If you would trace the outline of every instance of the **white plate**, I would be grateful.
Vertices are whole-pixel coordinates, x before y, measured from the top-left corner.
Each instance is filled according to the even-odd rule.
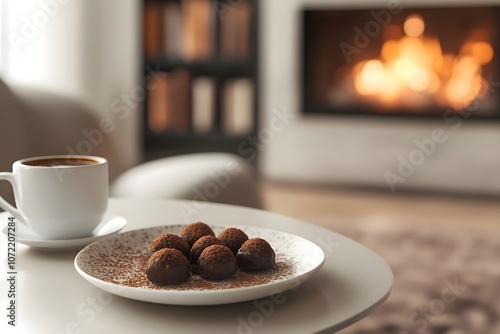
[[[96,242],[81,250],[75,259],[75,267],[84,278],[96,286],[111,293],[131,299],[155,303],[177,305],[214,305],[241,302],[269,296],[296,287],[304,282],[312,274],[321,268],[325,260],[325,255],[321,248],[306,239],[288,233],[257,227],[239,226],[250,238],[261,237],[268,241],[276,253],[276,267],[263,272],[245,273],[240,271],[232,278],[220,281],[207,281],[194,274],[187,282],[178,285],[162,286],[151,284],[145,275],[146,251],[152,240],[165,233],[178,234],[185,225],[173,225],[134,230],[116,235]],[[227,226],[211,226],[217,236]]]
[[[106,213],[101,222],[94,230],[91,236],[83,238],[48,240],[42,238],[24,225],[20,223],[16,224],[16,242],[27,245],[31,247],[38,248],[57,250],[80,248],[88,245],[93,242],[117,232],[124,228],[128,221],[123,217],[107,213]],[[0,213],[0,225],[7,221],[12,216],[9,212]],[[6,237],[8,233],[8,225],[3,229],[3,233]]]

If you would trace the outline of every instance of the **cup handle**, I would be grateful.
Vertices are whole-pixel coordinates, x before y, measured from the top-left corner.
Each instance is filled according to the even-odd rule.
[[[17,208],[13,206],[3,198],[0,195],[0,207],[14,215],[18,220],[19,221],[25,225],[26,225],[26,221],[24,216]],[[14,190],[14,196],[17,203],[17,196],[18,190],[17,192],[18,186],[17,181],[13,173],[5,172],[0,172],[0,180],[4,180],[10,182]]]

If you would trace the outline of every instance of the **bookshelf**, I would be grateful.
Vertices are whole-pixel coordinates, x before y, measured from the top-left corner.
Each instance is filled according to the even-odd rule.
[[[258,115],[258,98],[257,75],[258,71],[257,26],[258,0],[143,0],[143,36],[144,76],[148,78],[146,84],[147,92],[144,104],[144,139],[145,161],[178,154],[216,151],[242,155],[240,144],[246,141],[245,146],[252,145],[247,139],[257,133]]]

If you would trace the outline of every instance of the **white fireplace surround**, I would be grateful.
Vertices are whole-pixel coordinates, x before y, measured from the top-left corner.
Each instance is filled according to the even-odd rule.
[[[266,144],[261,152],[260,169],[267,179],[304,181],[324,184],[347,185],[391,188],[387,181],[389,177],[393,190],[411,189],[476,194],[500,195],[500,121],[478,121],[468,122],[462,119],[411,120],[386,118],[315,115],[302,116],[300,100],[301,11],[305,9],[363,9],[388,8],[400,4],[404,9],[421,6],[490,5],[500,5],[500,1],[427,1],[393,0],[389,1],[319,0],[274,0],[260,2],[260,31],[261,53],[260,57],[261,129],[272,126],[273,109],[286,109],[294,119],[284,128],[276,130],[272,138],[266,135]],[[492,81],[500,81],[499,76]]]

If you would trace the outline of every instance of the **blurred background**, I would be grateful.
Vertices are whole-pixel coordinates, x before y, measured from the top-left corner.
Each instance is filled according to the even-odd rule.
[[[500,223],[500,65],[500,37],[498,28],[500,1],[457,1],[233,0],[0,0],[0,170],[9,172],[13,161],[28,156],[50,154],[91,154],[105,156],[110,162],[111,182],[150,163],[194,154],[198,165],[209,164],[210,157],[196,154],[222,151],[245,166],[259,182],[242,182],[232,194],[258,193],[259,200],[233,200],[239,204],[258,206],[339,231],[374,249],[387,259],[397,277],[393,295],[375,314],[343,332],[350,333],[500,333],[499,241]],[[466,287],[453,303],[436,308],[446,281],[457,280]],[[9,185],[0,184],[1,194],[13,199]],[[166,173],[167,187],[175,187],[176,178]],[[206,179],[214,178],[201,169]]]

